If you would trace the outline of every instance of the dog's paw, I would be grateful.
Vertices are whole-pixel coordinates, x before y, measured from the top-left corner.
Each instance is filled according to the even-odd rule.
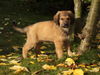
[[[75,52],[70,52],[69,51],[68,56],[72,57],[73,56],[78,56],[80,55]]]

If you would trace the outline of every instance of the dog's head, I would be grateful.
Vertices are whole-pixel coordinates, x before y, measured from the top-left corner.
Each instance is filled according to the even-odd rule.
[[[54,22],[58,25],[65,28],[68,28],[70,24],[72,24],[74,21],[74,14],[70,11],[58,11],[54,17]]]

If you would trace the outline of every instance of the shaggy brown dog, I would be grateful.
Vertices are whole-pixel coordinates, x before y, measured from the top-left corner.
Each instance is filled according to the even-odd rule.
[[[70,44],[69,39],[71,23],[72,22],[74,17],[72,12],[70,11],[58,11],[54,17],[54,20],[41,22],[36,23],[32,25],[26,27],[22,29],[23,28],[13,27],[18,31],[19,31],[23,33],[26,33],[27,35],[27,39],[25,45],[23,46],[22,53],[23,58],[26,58],[27,56],[28,51],[32,48],[34,47],[36,48],[37,43],[41,41],[49,41],[54,42],[55,46],[55,50],[58,58],[62,58],[63,56],[63,48],[64,44],[68,51],[68,55],[70,55],[71,57],[72,54],[70,50]]]

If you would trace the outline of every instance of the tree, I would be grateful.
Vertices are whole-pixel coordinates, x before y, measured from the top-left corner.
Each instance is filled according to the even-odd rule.
[[[74,9],[75,13],[75,17],[76,19],[81,18],[81,7],[82,9],[81,5],[81,3],[82,5],[81,0],[74,0],[74,5],[75,5]]]
[[[78,34],[81,30],[81,26],[82,27],[80,23],[81,22],[82,10],[82,1],[80,0],[74,0],[74,5],[75,17],[75,25],[74,23],[75,27],[74,32],[76,36],[73,36],[76,38],[73,40],[77,41],[78,40],[77,35],[78,37],[77,32]]]
[[[82,34],[81,34],[83,37],[79,46],[78,53],[79,54],[81,55],[82,54],[86,51],[91,49],[91,44],[94,36],[93,36],[97,26],[96,27],[98,20],[99,12],[100,0],[92,0],[91,5],[91,6],[87,19],[86,24],[83,29],[82,32]]]

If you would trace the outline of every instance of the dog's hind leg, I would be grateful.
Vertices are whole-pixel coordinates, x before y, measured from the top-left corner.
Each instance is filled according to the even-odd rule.
[[[26,42],[24,46],[23,45],[22,54],[23,58],[27,58],[27,54],[29,50],[36,46],[36,42],[37,43],[35,38],[34,38],[30,36],[28,36]]]

